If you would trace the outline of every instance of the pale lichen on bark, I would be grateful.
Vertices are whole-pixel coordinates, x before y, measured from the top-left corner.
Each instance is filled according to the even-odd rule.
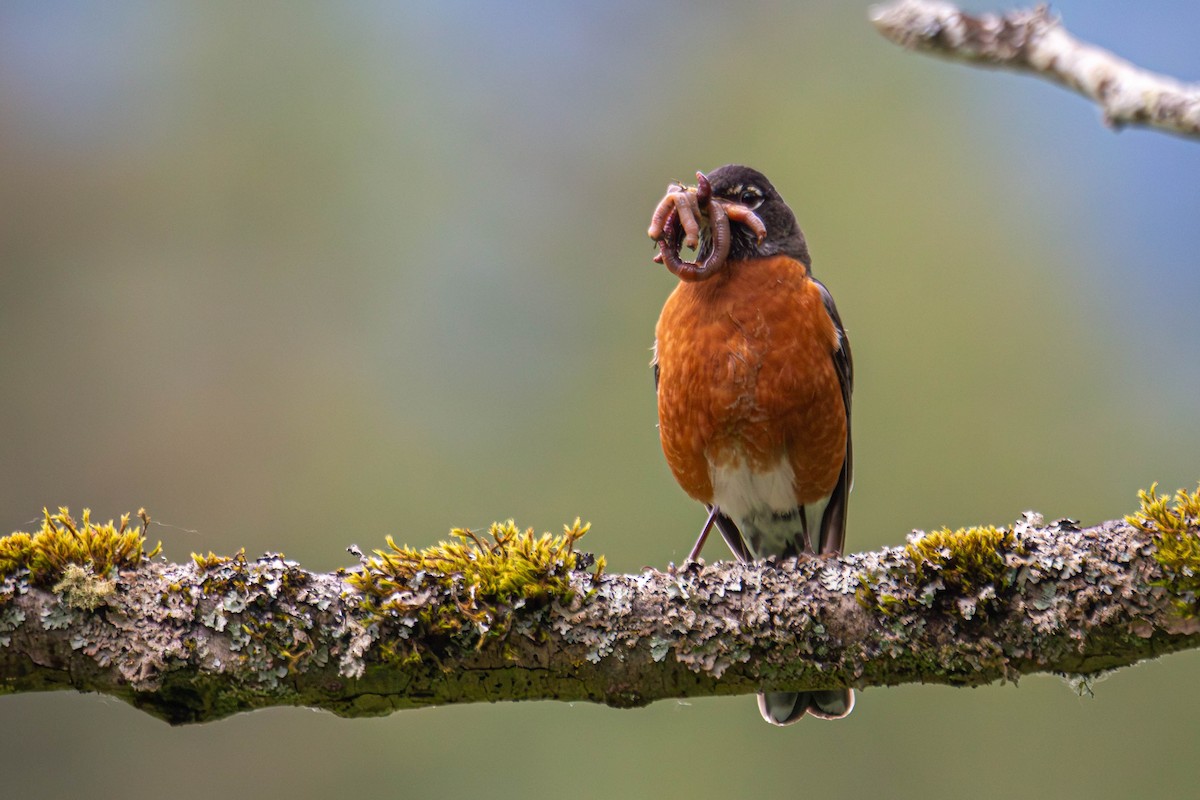
[[[311,573],[277,555],[201,565],[149,561],[118,571],[94,611],[65,602],[62,593],[32,585],[20,571],[0,580],[0,677],[7,692],[70,689],[108,693],[173,723],[198,722],[271,705],[308,705],[348,716],[374,715],[408,707],[475,701],[554,699],[633,707],[662,698],[751,693],[757,690],[852,685],[859,688],[913,682],[977,685],[1039,672],[1090,674],[1200,644],[1200,625],[1181,611],[1166,590],[1150,534],[1119,520],[1081,531],[1067,520],[1047,526],[1030,514],[1013,526],[997,570],[965,579],[951,567],[955,553],[926,550],[923,563],[913,562],[921,543],[827,560],[749,565],[727,562],[624,575],[572,572],[573,599],[526,606],[518,602],[490,617],[488,630],[468,625],[447,636],[421,625],[415,615],[379,615],[341,575]],[[422,591],[422,611],[455,613],[453,594]]]
[[[1187,137],[1200,137],[1200,85],[1186,83],[1138,67],[1108,51],[1072,37],[1046,5],[999,14],[970,14],[943,0],[898,0],[871,8],[871,20],[882,35],[901,46],[973,64],[1030,72],[1071,89],[1101,105],[1108,126],[1144,125]]]

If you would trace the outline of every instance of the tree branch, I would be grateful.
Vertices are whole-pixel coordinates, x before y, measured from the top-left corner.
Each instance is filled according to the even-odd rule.
[[[1144,70],[1105,50],[1076,39],[1066,31],[1058,17],[1051,14],[1045,4],[1030,10],[1017,10],[1004,14],[968,15],[950,3],[933,0],[898,0],[889,4],[871,8],[871,19],[882,35],[901,46],[973,64],[1031,72],[1080,93],[1101,106],[1106,124],[1117,129],[1126,125],[1144,125],[1187,137],[1200,137],[1200,84],[1185,84],[1173,78]]]
[[[19,570],[0,581],[0,679],[6,692],[72,689],[107,693],[172,723],[201,722],[268,705],[300,705],[327,709],[344,716],[380,715],[402,708],[459,702],[544,699],[587,700],[625,708],[666,698],[833,686],[881,686],[915,682],[978,685],[1040,672],[1089,674],[1200,645],[1200,625],[1181,608],[1155,558],[1152,536],[1119,520],[1081,531],[1067,520],[1047,526],[1034,514],[1009,529],[981,529],[911,538],[908,546],[820,561],[746,565],[731,563],[600,577],[579,570],[570,574],[573,600],[513,603],[488,615],[464,611],[464,587],[399,589],[386,606],[372,605],[347,582],[355,573],[313,574],[275,555],[184,564],[147,562],[102,578],[73,566],[52,589],[33,587],[28,570]]]

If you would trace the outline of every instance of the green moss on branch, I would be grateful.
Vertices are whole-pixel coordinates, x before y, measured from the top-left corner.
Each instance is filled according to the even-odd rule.
[[[1172,596],[1181,615],[1187,618],[1200,618],[1200,485],[1192,494],[1180,488],[1172,498],[1168,495],[1158,495],[1156,482],[1150,488],[1139,492],[1140,508],[1126,518],[1128,523],[1151,534],[1154,545],[1153,557],[1161,566],[1165,576],[1154,584],[1164,587]]]
[[[918,532],[911,536],[903,551],[906,560],[890,568],[887,576],[864,573],[858,594],[859,603],[890,617],[924,607],[954,609],[968,619],[998,607],[1011,586],[1016,571],[1007,562],[1007,554],[1019,552],[1013,530],[990,525],[953,530],[946,528],[928,533]]]
[[[430,636],[482,649],[487,642],[505,639],[519,609],[527,616],[554,602],[569,604],[575,594],[570,574],[583,566],[580,559],[593,557],[575,551],[576,542],[590,529],[577,518],[560,536],[536,535],[532,528],[521,531],[512,520],[492,524],[485,536],[464,528],[451,530],[452,541],[421,549],[398,546],[389,535],[386,548],[361,558],[362,569],[345,574],[346,583],[362,594],[362,609],[379,622],[397,629],[397,635],[383,648],[384,661],[409,664],[424,655],[414,643]],[[591,561],[594,582],[599,580],[605,563],[602,556]],[[431,596],[447,598],[452,602],[429,604]]]
[[[145,541],[142,528],[129,527],[130,514],[122,515],[118,526],[111,520],[103,524],[93,523],[90,510],[85,507],[81,520],[76,521],[64,506],[53,515],[44,507],[41,528],[33,533],[15,532],[0,539],[0,576],[12,575],[22,570],[28,570],[31,583],[44,588],[62,580],[70,566],[84,568],[102,579],[116,569],[131,568],[161,552],[161,542],[149,552],[144,551]],[[146,527],[151,519],[143,508],[137,514]]]

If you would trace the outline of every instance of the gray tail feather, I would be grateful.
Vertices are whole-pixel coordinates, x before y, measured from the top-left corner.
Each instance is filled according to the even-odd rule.
[[[852,689],[838,689],[796,693],[790,692],[770,692],[758,694],[759,710],[765,721],[778,726],[785,726],[797,722],[807,714],[819,719],[840,719],[849,715],[854,708],[854,694]]]

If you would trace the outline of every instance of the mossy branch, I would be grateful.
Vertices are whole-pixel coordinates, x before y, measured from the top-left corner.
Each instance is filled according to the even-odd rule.
[[[1089,675],[1199,645],[1200,492],[1162,499],[1151,490],[1134,516],[1083,530],[1067,519],[1048,525],[1031,513],[1014,525],[913,535],[906,546],[828,560],[744,565],[730,562],[611,576],[574,547],[587,528],[577,523],[554,537],[499,524],[486,536],[458,530],[455,543],[419,550],[390,546],[339,574],[313,574],[275,554],[260,558],[199,556],[184,565],[148,558],[139,531],[48,514],[41,533],[0,539],[0,684],[7,693],[69,689],[107,693],[172,723],[201,722],[276,704],[317,707],[345,716],[371,716],[411,707],[462,702],[552,699],[634,707],[660,699],[851,685],[858,688],[922,682],[973,686],[1043,672]],[[98,553],[91,537],[107,537],[114,550]]]
[[[1077,92],[1101,106],[1106,124],[1115,129],[1128,125],[1140,125],[1191,138],[1200,138],[1200,84],[1187,83],[1137,67],[1110,52],[1072,37],[1045,4],[1001,14],[970,14],[943,0],[895,0],[871,9],[872,22],[883,36],[904,47],[975,65],[1028,72]]]

